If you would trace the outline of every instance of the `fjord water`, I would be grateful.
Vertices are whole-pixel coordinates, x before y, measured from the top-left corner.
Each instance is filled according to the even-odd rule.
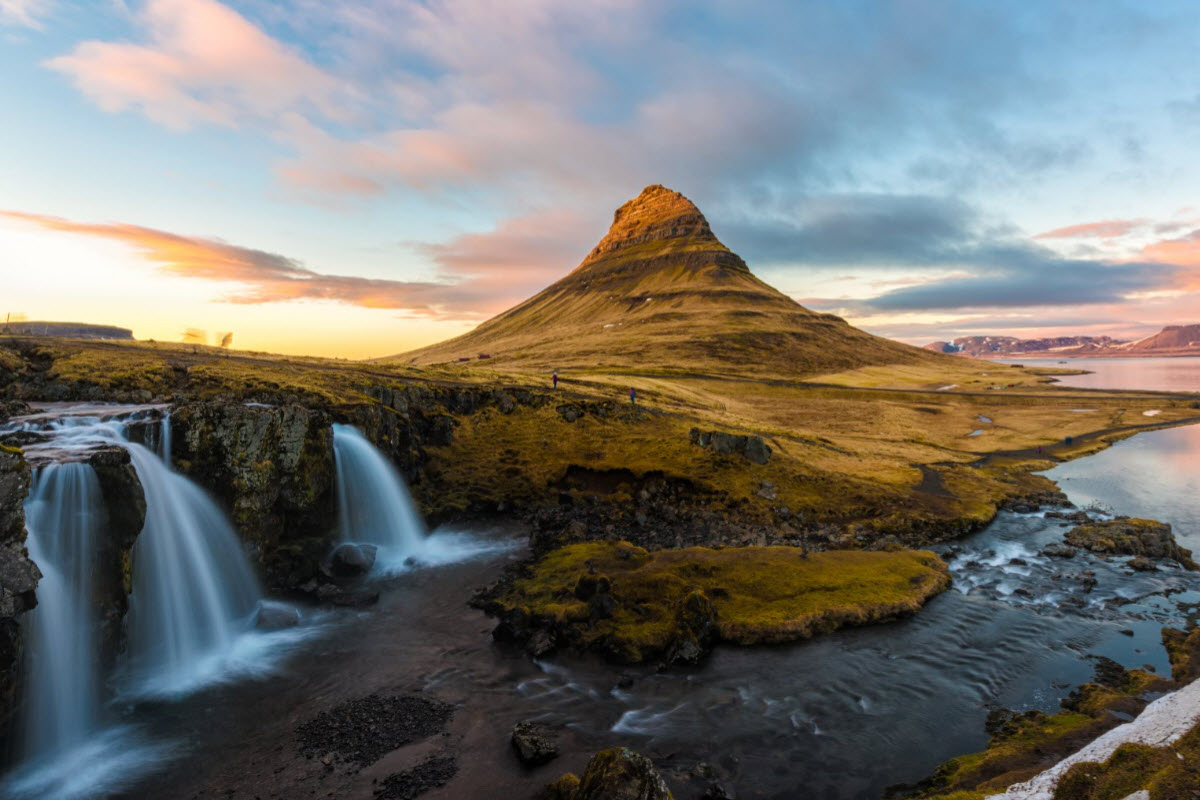
[[[1149,391],[1200,392],[1200,357],[1154,357],[1148,358],[1087,358],[1065,359],[1026,359],[1031,366],[1061,366],[1073,369],[1089,370],[1089,374],[1057,376],[1057,380],[1062,384],[1069,387],[1104,389],[1123,389]],[[1015,360],[1005,359],[1010,363]]]

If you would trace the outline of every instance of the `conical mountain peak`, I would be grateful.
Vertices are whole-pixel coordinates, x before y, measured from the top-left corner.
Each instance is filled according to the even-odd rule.
[[[721,243],[713,233],[707,220],[696,205],[681,193],[658,184],[646,186],[638,196],[626,202],[615,211],[611,228],[580,266],[580,272],[594,264],[626,263],[632,260],[644,260],[671,253],[689,252],[691,265],[716,263],[725,268],[746,269],[745,263]]]
[[[718,374],[768,370],[777,374],[814,374],[872,364],[905,362],[936,357],[926,351],[871,336],[830,315],[814,313],[754,276],[743,260],[720,242],[696,205],[684,195],[656,183],[616,209],[610,229],[576,269],[536,295],[457,338],[405,355],[409,363],[470,362],[486,354],[490,366],[515,365],[538,369],[584,368],[670,370],[703,368]]]

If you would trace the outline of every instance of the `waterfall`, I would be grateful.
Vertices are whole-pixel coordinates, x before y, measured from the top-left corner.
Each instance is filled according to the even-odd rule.
[[[160,443],[162,459],[168,468],[172,466],[172,433],[170,412],[164,413],[160,423]]]
[[[176,473],[144,446],[126,441],[125,445],[143,487],[147,509],[145,524],[133,548],[133,588],[128,615],[130,669],[145,691],[170,693],[183,690],[204,679],[214,666],[210,658],[229,650],[236,637],[245,631],[263,593],[233,530],[218,507],[197,485]]]
[[[451,530],[439,530],[429,534],[414,504],[403,479],[387,457],[380,451],[354,426],[335,423],[333,430],[340,536],[344,542],[374,545],[377,549],[373,570],[375,575],[388,575],[403,572],[417,565],[434,566],[452,563],[509,549],[514,546],[512,541],[483,538]]]
[[[426,531],[403,480],[391,462],[353,426],[335,423],[333,430],[339,512],[340,534],[343,541],[372,544],[388,551],[389,557],[401,559],[417,555],[425,542]]]
[[[84,463],[49,464],[37,471],[26,506],[29,554],[44,574],[37,589],[39,604],[25,617],[28,627],[26,675],[27,680],[23,750],[27,756],[41,756],[73,749],[97,728],[100,715],[101,701],[94,632],[99,622],[91,600],[92,578],[90,569],[96,550],[96,538],[104,517],[99,482],[91,466]]]

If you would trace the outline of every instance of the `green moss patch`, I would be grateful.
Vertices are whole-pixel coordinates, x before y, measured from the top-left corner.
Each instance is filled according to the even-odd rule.
[[[923,551],[833,551],[807,554],[787,546],[712,549],[700,547],[650,552],[625,542],[585,542],[554,549],[496,596],[490,610],[503,616],[515,614],[532,621],[534,627],[552,628],[560,642],[605,652],[625,662],[639,662],[683,648],[686,653],[716,641],[744,644],[776,643],[805,638],[846,626],[883,621],[917,611],[929,598],[951,585],[947,567],[936,555]]]

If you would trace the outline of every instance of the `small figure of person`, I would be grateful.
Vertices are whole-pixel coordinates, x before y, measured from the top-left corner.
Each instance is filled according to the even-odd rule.
[[[629,396],[631,404],[636,404],[636,388],[631,387],[629,391]]]
[[[554,389],[556,389],[558,384],[559,379],[556,371],[554,371],[552,375],[552,384]]]
[[[1040,455],[1042,454],[1042,446],[1038,445],[1040,446],[1037,446],[1037,454]]]

